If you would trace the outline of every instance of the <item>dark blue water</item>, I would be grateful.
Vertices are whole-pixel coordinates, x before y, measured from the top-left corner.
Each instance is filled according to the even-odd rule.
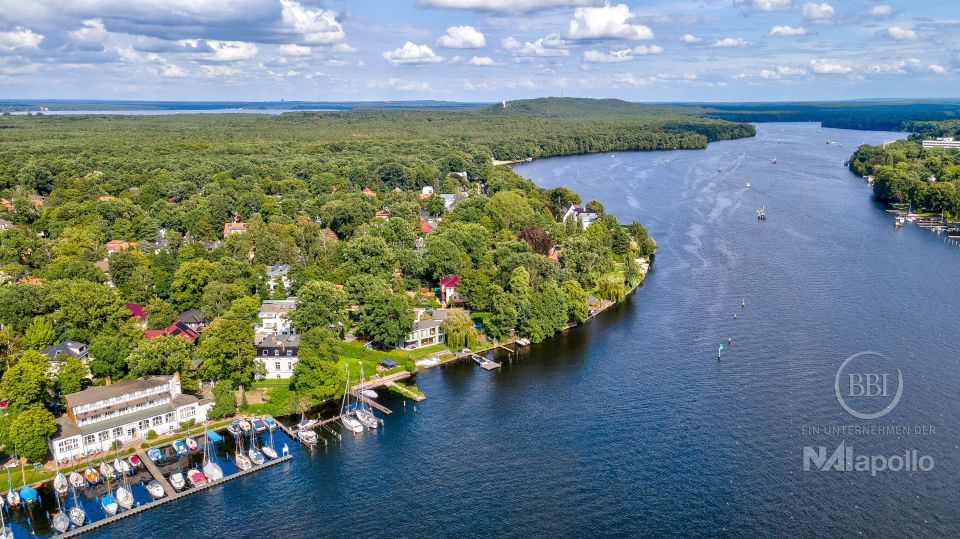
[[[90,537],[421,536],[433,537],[698,536],[958,535],[959,529],[957,398],[960,306],[956,290],[960,251],[941,237],[911,225],[894,231],[893,218],[871,200],[869,188],[841,165],[859,143],[894,139],[897,134],[818,129],[813,124],[760,124],[757,138],[712,144],[704,151],[608,154],[543,160],[516,167],[543,186],[568,185],[624,219],[647,222],[661,249],[646,285],[625,302],[585,325],[526,351],[495,373],[467,364],[436,369],[417,377],[429,399],[416,405],[387,401],[396,411],[378,432],[353,436],[290,462],[100,530]],[[844,358],[863,349],[882,352],[902,369],[905,387],[900,405],[872,425],[935,426],[935,435],[847,436],[804,434],[804,426],[858,424],[838,406],[833,387],[835,371]],[[802,470],[802,447],[824,445],[832,449],[843,440],[856,445],[857,452],[891,454],[914,448],[937,459],[931,472],[869,474]],[[719,363],[715,357],[718,342],[734,337]],[[754,210],[762,204],[770,217],[758,224]]]

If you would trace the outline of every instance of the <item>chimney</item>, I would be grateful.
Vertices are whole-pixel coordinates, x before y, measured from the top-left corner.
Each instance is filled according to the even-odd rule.
[[[175,372],[173,375],[173,380],[179,383],[180,381],[180,373],[179,371],[175,371]]]

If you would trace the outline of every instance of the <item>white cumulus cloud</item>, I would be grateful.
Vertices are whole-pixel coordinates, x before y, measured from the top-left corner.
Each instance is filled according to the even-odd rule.
[[[161,68],[160,75],[165,78],[181,78],[186,77],[187,73],[182,67],[172,64],[166,64]]]
[[[635,24],[631,22],[636,16],[626,4],[612,5],[608,4],[601,7],[587,7],[577,8],[574,13],[574,18],[569,22],[567,36],[572,39],[625,39],[638,40],[653,39],[654,35],[650,28],[641,24]]]
[[[474,56],[467,62],[471,65],[478,66],[491,66],[495,65],[494,60],[490,57],[485,56],[483,57]]]
[[[745,5],[759,11],[767,12],[791,8],[792,0],[735,0],[735,5]]]
[[[736,38],[728,37],[716,41],[710,46],[720,48],[740,47],[748,45],[748,42],[740,38]]]
[[[833,6],[827,2],[819,3],[810,2],[803,4],[802,9],[803,17],[809,20],[817,22],[828,22],[835,16],[835,10]]]
[[[759,77],[766,79],[779,79],[787,77],[801,76],[807,73],[805,69],[788,66],[778,66],[772,69],[764,69],[759,72]]]
[[[283,22],[296,32],[303,36],[303,41],[312,44],[328,45],[344,40],[346,35],[337,19],[335,11],[320,9],[312,9],[305,7],[293,0],[281,0]]]
[[[278,47],[278,54],[285,56],[291,56],[300,57],[309,56],[312,52],[312,48],[295,44],[285,44]]]
[[[484,34],[478,31],[473,26],[452,26],[447,29],[447,33],[438,40],[438,44],[443,47],[448,48],[471,49],[484,47],[486,43]]]
[[[505,38],[502,42],[503,47],[512,51],[513,56],[522,57],[564,57],[569,55],[569,50],[565,48],[566,44],[558,34],[551,34],[532,42],[521,42],[512,37]]]
[[[431,7],[453,9],[465,9],[469,10],[512,13],[525,12],[562,7],[571,7],[595,5],[603,3],[597,0],[418,0],[417,5],[424,7]]]
[[[880,4],[869,7],[868,14],[874,17],[887,17],[891,15],[893,10],[890,5],[884,4]]]
[[[693,43],[697,43],[703,40],[702,39],[702,38],[696,36],[689,33],[685,33],[681,38],[683,42],[692,44]]]
[[[645,55],[655,55],[662,54],[664,51],[663,47],[656,45],[640,45],[631,49],[631,54],[636,56]]]
[[[428,92],[433,90],[427,82],[419,82],[397,78],[390,78],[388,81],[388,85],[395,90],[408,92],[415,91]]]
[[[583,61],[589,63],[615,63],[633,60],[629,49],[620,50],[607,52],[594,50],[586,50],[583,54]]]
[[[927,67],[931,70],[930,71],[936,74],[946,74],[947,72],[946,68],[938,64],[931,64]]]
[[[43,35],[39,34],[28,28],[17,27],[7,32],[0,32],[0,51],[10,51],[18,49],[36,49],[43,40]]]
[[[206,42],[213,52],[207,56],[210,60],[224,62],[231,62],[247,60],[254,58],[258,53],[258,47],[252,43],[237,41],[227,41],[207,40]]]
[[[805,35],[808,33],[806,28],[802,27],[794,27],[786,25],[776,25],[768,29],[767,36],[800,36]]]
[[[389,51],[383,52],[383,57],[389,62],[396,65],[405,64],[421,64],[441,62],[443,58],[435,54],[430,47],[424,44],[418,45],[408,41],[402,47]]]
[[[915,31],[897,26],[892,26],[881,32],[885,35],[895,40],[914,40],[918,38]]]
[[[827,59],[816,59],[810,61],[810,67],[813,72],[817,74],[827,75],[832,74],[845,74],[852,73],[853,69],[846,63],[839,61]]]

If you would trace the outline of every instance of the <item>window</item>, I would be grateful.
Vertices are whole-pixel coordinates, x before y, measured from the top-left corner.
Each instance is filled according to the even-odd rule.
[[[59,441],[57,445],[58,449],[58,452],[72,451],[79,448],[79,443],[77,438],[70,438],[65,440]]]
[[[113,429],[112,433],[114,438],[118,438],[122,436],[123,434],[123,428],[121,427],[117,427]]]
[[[179,416],[181,420],[184,420],[193,417],[195,414],[195,406],[189,406],[184,408],[179,411]]]
[[[164,421],[165,423],[169,423],[174,421],[174,413],[170,412],[171,413],[167,413],[164,417]]]
[[[139,430],[144,431],[148,429],[149,429],[149,420],[142,420],[138,422],[138,426]]]
[[[94,435],[86,435],[84,438],[84,444],[87,445],[93,445],[97,442]]]
[[[279,373],[277,373],[276,376],[277,379],[280,379],[281,378],[281,374]]]
[[[293,362],[288,362],[287,366],[288,370],[292,371],[293,369]]]
[[[287,349],[286,351],[286,355],[288,356],[292,356],[293,354],[293,350],[291,349]]]
[[[274,352],[274,356],[278,356],[280,355],[280,351],[279,349],[275,349]]]
[[[281,362],[277,361],[276,363],[275,361],[275,370],[277,371],[281,370]]]
[[[161,424],[163,419],[162,416],[157,416],[151,419],[151,426],[157,426]]]
[[[103,431],[98,434],[98,439],[101,443],[102,442],[110,439],[110,432],[108,431]]]

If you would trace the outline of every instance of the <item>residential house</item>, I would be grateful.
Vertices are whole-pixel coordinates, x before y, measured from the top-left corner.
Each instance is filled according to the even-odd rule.
[[[105,246],[108,256],[118,251],[126,249],[130,247],[130,243],[120,240],[111,240],[105,244]]]
[[[70,340],[66,340],[57,345],[47,347],[41,352],[49,358],[48,368],[48,372],[51,376],[55,376],[59,371],[61,364],[69,358],[76,358],[87,364],[89,353],[88,344]]]
[[[179,374],[140,378],[108,385],[92,387],[65,397],[67,412],[56,420],[57,430],[50,442],[51,451],[56,461],[63,462],[100,451],[109,451],[115,440],[124,443],[146,438],[152,430],[157,435],[170,434],[178,428],[180,423],[192,420],[202,422],[206,420],[206,414],[212,402],[182,393]]]
[[[363,194],[369,197],[374,198],[377,196],[376,192],[372,190],[367,187],[365,187],[362,191]]]
[[[175,322],[181,322],[187,325],[191,329],[197,332],[201,331],[205,324],[201,309],[188,309],[179,315],[175,320]]]
[[[296,297],[289,297],[284,300],[267,300],[262,303],[258,316],[259,322],[255,328],[255,332],[259,334],[286,335],[293,334],[294,331],[289,320],[287,319],[286,314],[292,311],[296,308]]]
[[[291,377],[298,358],[299,342],[299,336],[295,334],[279,335],[267,334],[269,335],[259,335],[255,338],[256,354],[256,360],[264,366],[265,374],[260,378],[279,379],[286,379]]]
[[[195,342],[199,336],[199,332],[193,329],[188,325],[181,321],[176,321],[164,329],[147,329],[143,331],[144,338],[148,340],[164,336],[178,336],[189,342]]]
[[[272,295],[278,285],[282,285],[285,290],[289,288],[291,283],[288,276],[289,264],[285,264],[277,263],[267,268],[266,273],[269,290]]]
[[[440,281],[440,292],[441,302],[448,305],[459,303],[464,303],[457,292],[456,288],[462,277],[458,275],[451,275],[442,278]]]
[[[598,214],[579,205],[570,205],[567,209],[563,216],[562,221],[565,222],[569,219],[579,220],[582,224],[582,228],[585,229],[599,218]]]
[[[421,219],[419,225],[420,230],[423,234],[428,235],[432,233],[435,226],[429,220]]]
[[[455,179],[459,181],[464,182],[468,181],[468,176],[467,172],[463,171],[464,172],[451,172],[448,174],[448,178]]]
[[[460,202],[467,199],[468,197],[465,193],[451,194],[445,194],[440,195],[444,202],[444,207],[446,212],[449,212],[453,211],[455,205]]]
[[[415,309],[415,320],[409,333],[394,345],[398,348],[409,350],[414,350],[428,346],[445,342],[446,336],[442,328],[442,324],[443,320],[450,311],[443,309],[434,309],[429,311],[425,309]]]
[[[380,209],[382,210],[378,210],[375,214],[375,218],[378,219],[389,219],[390,215],[390,214],[389,210],[385,209]]]
[[[223,234],[224,238],[228,237],[229,235],[246,232],[247,231],[247,227],[246,223],[240,222],[229,222],[224,224],[223,230]]]

